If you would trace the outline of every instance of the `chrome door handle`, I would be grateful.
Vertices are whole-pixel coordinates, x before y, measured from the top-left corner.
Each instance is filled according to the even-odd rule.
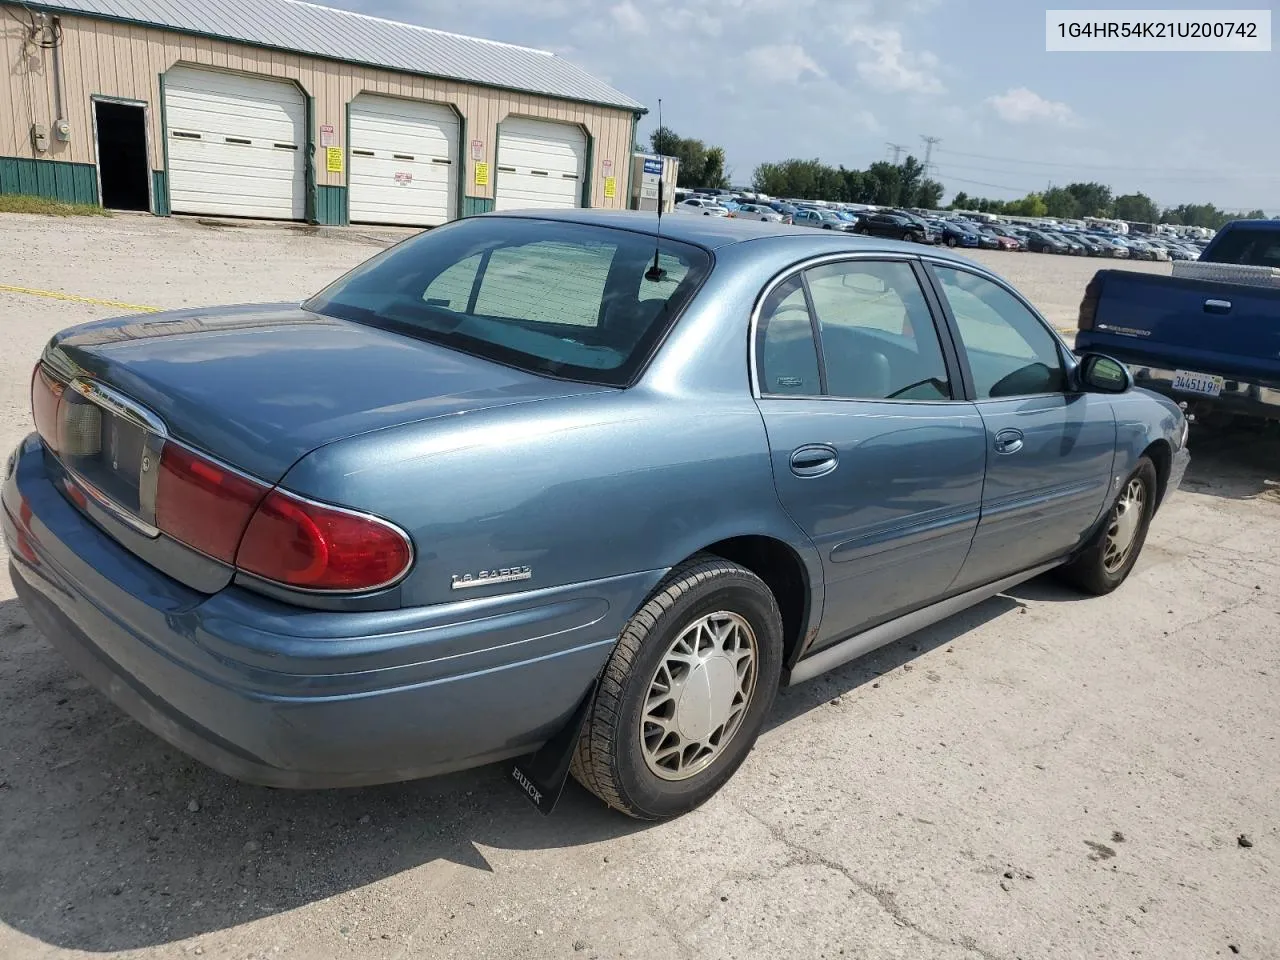
[[[1024,437],[1021,431],[1014,429],[1006,429],[998,432],[995,436],[993,446],[995,451],[1000,454],[1010,454],[1018,452],[1023,447]]]
[[[789,459],[790,469],[795,476],[807,478],[822,476],[834,470],[838,464],[838,454],[834,447],[826,444],[806,444],[794,450]]]
[[[1227,313],[1232,309],[1232,305],[1231,301],[1219,299],[1207,299],[1204,303],[1204,312],[1224,314]]]

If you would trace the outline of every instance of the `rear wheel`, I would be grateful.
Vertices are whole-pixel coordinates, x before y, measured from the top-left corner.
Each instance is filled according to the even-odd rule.
[[[576,779],[610,806],[638,819],[661,819],[680,815],[698,806],[718,791],[748,756],[771,706],[779,683],[782,659],[782,623],[776,601],[766,585],[749,570],[714,556],[702,555],[676,567],[625,627],[606,666],[570,768]]]
[[[1144,544],[1155,507],[1157,484],[1156,470],[1151,460],[1144,456],[1124,484],[1105,521],[1093,538],[1076,559],[1061,569],[1062,577],[1083,591],[1097,596],[1112,592],[1126,579],[1135,564]]]
[[[948,247],[953,248],[957,245],[957,240],[952,236],[948,236],[945,241],[945,243]]]

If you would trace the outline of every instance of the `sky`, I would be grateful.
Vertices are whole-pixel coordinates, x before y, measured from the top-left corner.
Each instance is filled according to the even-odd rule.
[[[757,163],[799,157],[859,168],[891,156],[890,142],[923,159],[925,136],[939,138],[932,155],[937,177],[953,192],[1011,200],[1053,184],[1097,179],[1120,193],[1144,191],[1162,206],[1209,202],[1230,211],[1260,208],[1280,216],[1280,53],[1046,53],[1045,9],[1106,8],[1106,1],[1037,3],[1026,0],[319,0],[329,5],[435,28],[550,50],[574,62],[650,108],[637,135],[646,144],[662,98],[663,121],[681,135],[725,147],[732,183],[748,185]],[[1181,4],[1128,1],[1110,7],[1228,9],[1270,7],[1273,1]]]

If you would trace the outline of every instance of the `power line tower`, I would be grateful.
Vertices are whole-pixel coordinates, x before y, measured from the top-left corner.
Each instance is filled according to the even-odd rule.
[[[896,144],[891,142],[886,144],[889,149],[892,153],[892,161],[895,166],[899,164],[902,151],[907,149],[906,145]]]
[[[925,143],[926,147],[924,162],[924,174],[927,178],[932,171],[931,156],[934,146],[941,142],[941,138],[921,135],[921,140]]]

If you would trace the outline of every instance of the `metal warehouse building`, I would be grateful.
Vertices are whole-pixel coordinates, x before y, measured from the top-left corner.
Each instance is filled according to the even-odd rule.
[[[30,194],[121,209],[309,221],[326,224],[364,223],[430,225],[488,210],[527,207],[626,207],[635,124],[644,107],[566,60],[543,51],[452,34],[291,0],[66,0],[25,4],[0,1],[0,193]]]

